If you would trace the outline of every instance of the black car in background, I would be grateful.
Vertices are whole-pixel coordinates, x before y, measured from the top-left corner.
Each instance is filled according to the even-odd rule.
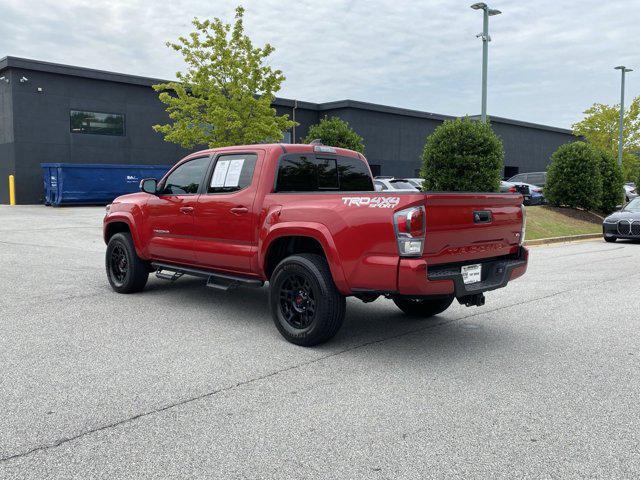
[[[608,242],[614,242],[618,239],[629,239],[640,240],[640,197],[636,197],[621,210],[606,217],[603,223],[603,230],[604,240]]]

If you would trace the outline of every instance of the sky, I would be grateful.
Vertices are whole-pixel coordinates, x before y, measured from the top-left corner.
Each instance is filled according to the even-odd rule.
[[[471,0],[355,0],[244,0],[246,31],[257,46],[268,42],[276,48],[268,63],[284,72],[287,78],[277,96],[315,102],[350,99],[450,115],[480,114],[482,41],[475,36],[482,30],[482,14],[470,8]],[[620,95],[620,73],[612,68],[621,64],[638,70],[627,75],[627,99],[640,95],[640,0],[492,0],[489,5],[504,12],[490,19],[488,114],[566,128],[582,118],[582,112],[595,102],[616,104]],[[191,31],[191,18],[221,18],[232,22],[236,2],[213,0],[173,0],[165,2],[134,0],[85,1],[71,0],[0,0],[0,57],[8,55],[172,80],[183,65],[180,55],[167,48],[165,43]]]

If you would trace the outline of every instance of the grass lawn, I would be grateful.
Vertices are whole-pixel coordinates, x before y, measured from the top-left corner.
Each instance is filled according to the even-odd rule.
[[[526,208],[527,218],[526,233],[525,240],[584,234],[597,233],[602,233],[602,219],[596,215],[586,211],[574,210],[567,208],[558,208],[546,206],[532,206]]]

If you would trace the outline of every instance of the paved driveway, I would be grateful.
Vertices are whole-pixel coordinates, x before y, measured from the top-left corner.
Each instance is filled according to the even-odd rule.
[[[295,478],[638,478],[640,458],[640,244],[592,242],[533,248],[529,274],[502,290],[488,294],[486,307],[468,309],[457,304],[440,316],[426,321],[406,319],[389,300],[369,304],[349,299],[346,323],[333,342],[309,350],[284,342],[273,325],[267,307],[267,289],[213,292],[196,279],[182,279],[173,285],[153,278],[143,294],[118,295],[109,290],[104,271],[100,223],[103,209],[90,208],[0,207],[0,478]]]

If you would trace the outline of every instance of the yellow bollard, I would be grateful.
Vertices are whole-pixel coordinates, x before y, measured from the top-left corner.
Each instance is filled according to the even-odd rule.
[[[14,205],[16,204],[15,195],[15,180],[14,175],[9,175],[9,203],[10,205]]]

